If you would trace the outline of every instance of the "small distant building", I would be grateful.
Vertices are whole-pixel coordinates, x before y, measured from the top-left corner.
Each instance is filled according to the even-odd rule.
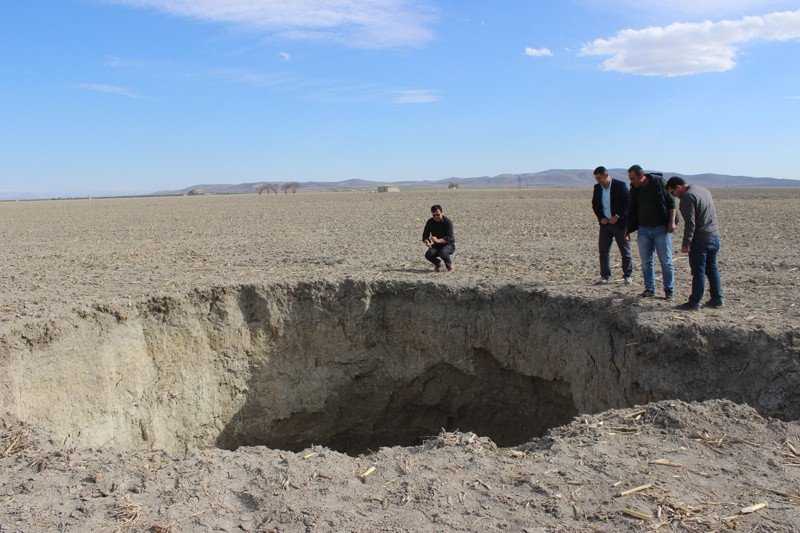
[[[458,189],[459,186],[458,183],[454,182],[449,182],[448,187],[448,189]]]
[[[400,192],[400,191],[399,187],[395,186],[391,186],[385,185],[383,186],[378,186],[377,188],[377,192],[381,193],[390,192]]]

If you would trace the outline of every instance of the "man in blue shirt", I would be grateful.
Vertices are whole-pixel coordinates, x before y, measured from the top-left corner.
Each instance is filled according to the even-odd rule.
[[[610,254],[612,243],[616,242],[622,257],[622,267],[625,285],[631,285],[633,266],[630,243],[626,235],[626,227],[630,202],[629,190],[627,184],[620,180],[612,179],[604,166],[599,166],[594,171],[594,176],[597,182],[593,189],[592,206],[599,223],[599,236],[598,240],[600,264],[600,279],[594,284],[599,285],[605,285],[609,283],[611,278],[611,267]]]

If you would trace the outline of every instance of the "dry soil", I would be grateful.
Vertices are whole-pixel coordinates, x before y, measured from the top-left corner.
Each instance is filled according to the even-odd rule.
[[[32,399],[18,392],[50,367],[71,331],[98,331],[98,339],[153,312],[154,302],[185,301],[196,292],[309,283],[388,283],[442,285],[457,295],[478,287],[490,291],[513,285],[535,289],[562,301],[614,306],[632,325],[670,338],[671,345],[735,332],[736,339],[767,340],[778,350],[785,383],[800,382],[798,272],[800,268],[800,190],[714,189],[723,242],[719,262],[726,299],[726,309],[695,313],[677,312],[673,306],[689,297],[690,281],[688,262],[675,243],[676,302],[636,298],[643,288],[637,271],[633,287],[623,285],[617,250],[612,250],[615,277],[611,285],[597,288],[597,223],[590,209],[591,190],[552,189],[302,193],[298,194],[107,199],[0,203],[0,359],[2,399],[0,422],[0,531],[115,531],[495,530],[526,531],[715,530],[800,531],[800,426],[796,419],[796,395],[764,399],[756,408],[781,404],[782,420],[762,416],[752,408],[722,400],[693,403],[665,401],[583,415],[523,444],[501,448],[485,436],[446,430],[415,447],[385,447],[356,457],[315,445],[293,452],[257,446],[228,450],[190,445],[183,450],[151,445],[159,440],[141,432],[148,447],[115,444],[88,448],[47,423],[46,408],[31,416]],[[421,231],[433,203],[441,203],[456,225],[455,272],[435,275],[422,257]],[[42,387],[37,405],[69,402],[59,392]],[[759,368],[742,368],[734,379],[758,378]],[[680,370],[689,382],[694,369],[688,365]],[[31,374],[10,376],[19,367]]]

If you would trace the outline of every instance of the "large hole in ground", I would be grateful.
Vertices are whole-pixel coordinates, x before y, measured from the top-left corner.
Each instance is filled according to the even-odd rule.
[[[52,425],[68,445],[179,449],[186,446],[215,446],[229,449],[257,445],[296,451],[317,443],[352,455],[385,446],[415,444],[444,430],[474,431],[506,447],[522,443],[577,415],[671,398],[690,400],[725,398],[755,406],[763,414],[789,419],[800,417],[800,375],[797,339],[790,334],[775,336],[740,329],[680,323],[666,325],[638,319],[639,308],[634,301],[551,296],[547,291],[524,286],[462,287],[425,283],[344,281],[220,288],[196,291],[183,298],[153,298],[131,314],[104,307],[5,338],[1,348],[0,400],[19,417]]]
[[[340,383],[333,387],[320,409],[313,412],[297,413],[268,425],[262,423],[263,413],[270,408],[265,406],[257,393],[232,420],[217,440],[219,447],[231,449],[244,445],[266,445],[270,447],[297,451],[314,444],[321,444],[346,453],[355,454],[385,446],[421,444],[422,439],[434,437],[443,429],[469,431],[490,437],[500,446],[511,446],[525,442],[554,426],[564,424],[578,413],[570,395],[568,383],[526,376],[500,368],[488,353],[479,350],[466,355],[470,369],[464,369],[445,362],[423,368],[413,375],[392,378],[381,369],[375,368],[354,376],[345,384]]]

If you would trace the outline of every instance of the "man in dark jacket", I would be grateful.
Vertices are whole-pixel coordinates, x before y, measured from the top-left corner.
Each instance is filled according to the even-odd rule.
[[[626,237],[626,227],[630,202],[629,190],[627,184],[620,180],[612,179],[604,166],[599,166],[593,171],[597,183],[594,187],[592,202],[593,210],[599,222],[599,236],[598,240],[600,264],[600,279],[594,284],[599,285],[609,284],[611,277],[611,268],[610,253],[613,241],[616,242],[622,257],[622,267],[625,285],[632,285],[631,277],[633,269],[630,242]]]
[[[431,207],[431,218],[427,221],[423,231],[422,239],[424,243],[428,248],[425,254],[425,258],[435,265],[434,271],[440,273],[444,267],[450,273],[453,269],[451,255],[455,250],[455,241],[453,225],[452,221],[443,214],[443,210],[441,205],[436,204]]]
[[[676,225],[676,202],[674,197],[667,193],[664,181],[659,173],[645,174],[640,165],[634,165],[628,169],[628,175],[631,186],[630,192],[631,198],[630,211],[628,219],[628,234],[638,231],[637,240],[645,289],[640,296],[652,298],[655,294],[655,282],[654,257],[657,252],[661,268],[666,301],[674,301],[674,270],[672,258],[672,235]]]

